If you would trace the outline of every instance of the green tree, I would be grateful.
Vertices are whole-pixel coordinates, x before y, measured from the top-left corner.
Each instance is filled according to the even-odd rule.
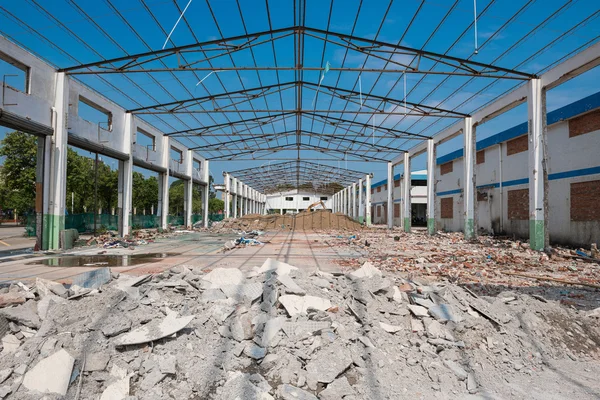
[[[158,198],[158,182],[155,176],[151,176],[145,179],[142,173],[137,172],[133,172],[133,182],[132,180],[133,190],[132,203],[134,208],[136,208],[138,214],[142,214],[145,209],[147,214],[149,214],[153,205],[155,213],[157,212]]]
[[[169,213],[172,215],[183,215],[184,211],[184,201],[185,199],[184,180],[176,180],[171,185],[169,189]],[[200,189],[198,185],[192,185],[192,213],[200,213],[202,208],[202,202]]]
[[[4,165],[0,172],[3,185],[2,196],[3,202],[0,206],[7,209],[13,208],[19,214],[34,210],[36,190],[35,183],[35,174],[37,159],[37,137],[22,132],[14,131],[7,134],[4,139],[0,142],[0,157],[4,157]]]
[[[209,206],[208,206],[210,215],[211,214],[215,214],[223,211],[224,209],[224,201],[216,198],[210,198],[209,201]]]

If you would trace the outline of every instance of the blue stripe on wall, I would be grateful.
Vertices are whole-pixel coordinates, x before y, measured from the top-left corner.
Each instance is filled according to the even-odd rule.
[[[589,111],[600,107],[600,92],[599,92],[572,103],[551,112],[547,113],[547,125],[551,125],[555,123],[569,119]],[[518,125],[496,134],[480,141],[476,143],[476,149],[481,150],[526,134],[528,133],[527,121]],[[439,165],[463,157],[463,149],[460,149],[447,154],[436,159],[436,164]]]
[[[437,196],[444,196],[449,195],[458,194],[462,193],[462,189],[455,189],[457,190],[453,190],[441,192],[436,193]]]
[[[547,175],[549,180],[554,180],[574,177],[581,176],[596,174],[600,174],[600,166],[594,167],[582,169],[551,174]]]

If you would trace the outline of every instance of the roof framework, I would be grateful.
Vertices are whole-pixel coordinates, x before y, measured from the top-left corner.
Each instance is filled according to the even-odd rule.
[[[22,7],[10,4],[0,5],[0,20],[25,29],[31,43],[21,43],[24,37],[4,23],[2,33],[27,47],[45,45],[59,69],[110,95],[117,95],[124,107],[213,160],[262,160],[386,162],[483,106],[569,56],[598,41],[597,31],[583,27],[592,26],[600,12],[572,1],[550,6],[534,0],[507,4],[496,0],[484,1],[476,16],[492,30],[479,43],[479,55],[459,51],[473,32],[472,12],[455,0],[443,5],[421,1],[410,4],[396,0],[331,0],[327,2],[304,0],[249,2],[237,0],[226,6],[215,0],[194,0],[195,11],[184,14],[175,33],[186,32],[175,41],[172,36],[166,49],[156,50],[156,39],[163,41],[184,9],[178,0],[162,2],[105,0],[96,7],[70,0],[51,9],[38,0],[27,0]],[[50,23],[69,38],[69,43],[54,30],[37,28]],[[78,15],[85,23],[72,25],[66,12]],[[428,26],[416,41],[414,30],[426,20]],[[574,10],[570,17],[552,30],[552,22]],[[403,24],[386,30],[386,24],[402,16]],[[569,50],[556,51],[557,44],[571,39]],[[526,47],[526,58],[514,57],[515,51]],[[41,14],[46,20],[28,22],[34,14]],[[73,56],[86,51],[85,60]],[[448,26],[456,27],[455,33],[449,34]]]
[[[312,162],[298,160],[262,165],[257,168],[233,171],[230,174],[266,194],[283,192],[287,190],[298,189],[324,194],[332,194],[366,176],[363,172]]]

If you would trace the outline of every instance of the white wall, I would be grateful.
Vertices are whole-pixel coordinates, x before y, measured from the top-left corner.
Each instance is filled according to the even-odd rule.
[[[292,190],[290,191],[273,194],[268,194],[266,205],[267,211],[272,210],[278,210],[283,208],[285,210],[304,210],[311,204],[320,200],[321,197],[328,197],[324,202],[327,208],[331,210],[332,204],[332,195],[314,193],[314,192]],[[293,197],[293,201],[286,201],[285,197]],[[310,200],[303,200],[304,197],[308,197]]]

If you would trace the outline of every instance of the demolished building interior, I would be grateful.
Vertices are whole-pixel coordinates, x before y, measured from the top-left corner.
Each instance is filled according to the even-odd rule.
[[[600,399],[600,160],[599,5],[583,1],[369,1],[253,0],[119,1],[30,0],[0,5],[0,140],[15,131],[35,139],[29,167],[31,203],[25,217],[3,206],[20,191],[11,187],[10,161],[27,155],[0,153],[0,216],[0,399],[284,399]],[[98,188],[99,168],[114,173],[110,189]],[[73,177],[75,154],[94,174]],[[89,191],[76,194],[72,179],[89,180]],[[111,191],[111,201],[98,203],[99,191]]]

